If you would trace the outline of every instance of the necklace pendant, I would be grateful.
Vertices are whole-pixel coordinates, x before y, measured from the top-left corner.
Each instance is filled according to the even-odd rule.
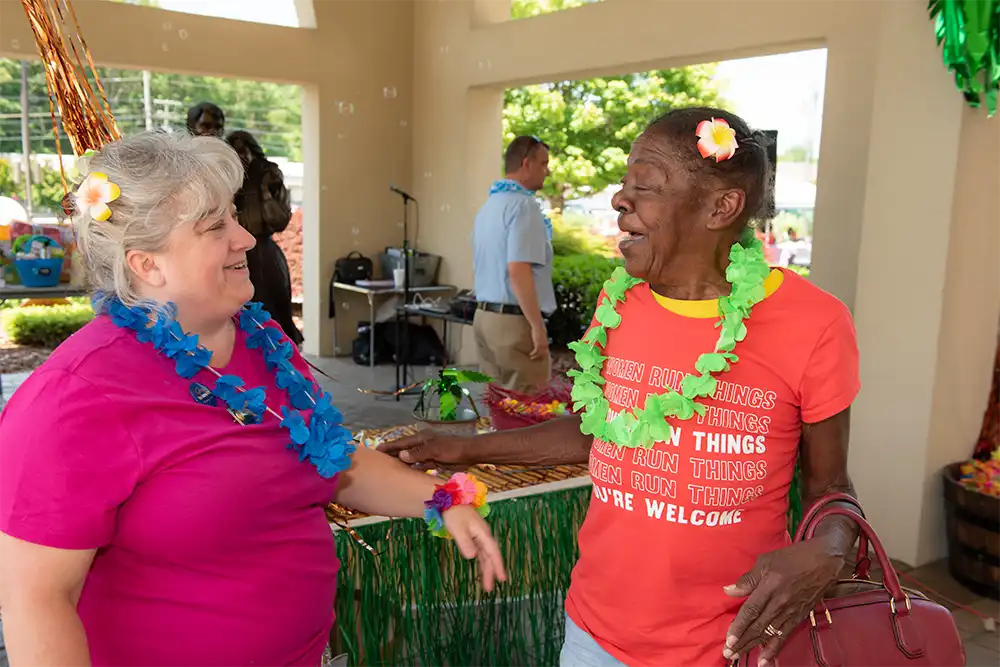
[[[236,410],[227,408],[227,410],[231,415],[236,423],[242,426],[249,424],[253,424],[259,422],[258,415],[252,411],[245,408],[243,408]]]
[[[212,393],[205,385],[198,382],[194,382],[189,386],[189,390],[192,397],[196,402],[203,405],[212,406],[216,406],[216,398]]]

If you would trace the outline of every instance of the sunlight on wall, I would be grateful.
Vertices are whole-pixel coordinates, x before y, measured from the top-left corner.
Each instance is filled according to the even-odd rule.
[[[528,18],[545,14],[566,10],[585,5],[603,1],[604,0],[512,0],[510,8],[510,17],[512,20]]]

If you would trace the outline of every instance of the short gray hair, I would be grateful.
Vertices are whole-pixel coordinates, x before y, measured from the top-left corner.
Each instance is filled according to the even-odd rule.
[[[244,167],[237,153],[225,142],[217,138],[167,134],[163,132],[145,132],[129,138],[109,143],[88,158],[79,167],[81,179],[94,172],[104,173],[121,191],[120,196],[109,204],[112,214],[106,222],[95,221],[90,214],[75,211],[73,218],[79,248],[91,287],[98,293],[117,296],[124,304],[131,306],[140,302],[126,258],[127,252],[134,250],[157,252],[164,249],[168,235],[177,225],[221,215],[232,205],[234,196],[244,181]]]

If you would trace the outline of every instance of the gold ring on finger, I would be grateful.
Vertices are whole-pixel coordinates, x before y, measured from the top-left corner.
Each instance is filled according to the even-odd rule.
[[[775,628],[773,625],[769,624],[765,630],[764,634],[768,637],[781,637],[783,634],[781,630]]]

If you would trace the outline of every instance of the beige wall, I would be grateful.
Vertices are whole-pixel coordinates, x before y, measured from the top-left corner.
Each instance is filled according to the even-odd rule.
[[[755,0],[615,0],[524,21],[506,22],[507,0],[331,0],[314,3],[316,30],[290,29],[224,21],[95,1],[76,2],[86,36],[101,64],[298,82],[304,86],[304,149],[307,168],[305,266],[307,351],[332,352],[332,323],[326,316],[327,284],[335,258],[355,248],[370,255],[398,240],[399,200],[386,191],[390,181],[410,190],[421,202],[419,248],[444,256],[441,280],[471,286],[471,221],[499,170],[501,93],[507,85],[687,64],[822,46],[829,50],[814,241],[813,280],[853,307],[862,355],[863,392],[854,409],[851,466],[860,493],[891,554],[916,565],[944,555],[938,474],[943,463],[968,456],[982,415],[1000,315],[998,122],[966,108],[941,63],[923,0],[813,0],[806,2]],[[32,40],[18,2],[0,1],[0,55],[32,56]],[[337,321],[346,341],[362,302],[346,300]],[[730,31],[704,31],[705,13],[726,18]],[[398,98],[384,99],[383,86],[396,86]],[[339,102],[353,103],[354,114],[341,114]],[[465,344],[460,358],[470,360],[471,345]]]

